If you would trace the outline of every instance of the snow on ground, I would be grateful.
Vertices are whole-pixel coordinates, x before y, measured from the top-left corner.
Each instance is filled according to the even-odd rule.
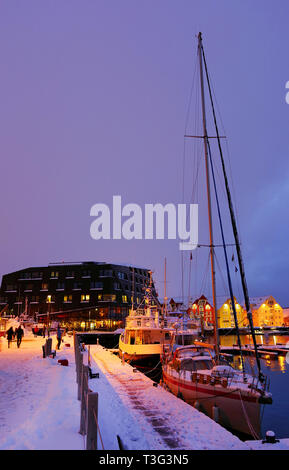
[[[289,450],[289,439],[280,439],[280,441],[273,444],[271,443],[264,443],[263,445],[262,441],[248,441],[248,445],[250,445],[251,449],[254,450]]]
[[[42,346],[46,341],[40,337],[35,338],[26,333],[19,349],[14,341],[8,350],[6,339],[1,338],[0,349],[0,449],[33,449],[37,450],[52,449],[84,449],[83,437],[79,433],[80,405],[77,399],[77,390],[75,378],[75,368],[72,338],[65,337],[65,341],[71,344],[71,348],[66,348],[63,344],[55,359],[42,358]],[[61,366],[57,361],[61,358],[67,358],[69,362],[69,367]],[[53,350],[56,345],[56,339],[53,338]]]
[[[212,420],[159,386],[155,387],[150,379],[139,372],[133,372],[133,368],[127,364],[122,364],[120,359],[109,351],[97,345],[89,347],[93,359],[92,370],[100,370],[100,378],[91,380],[89,385],[92,390],[99,392],[99,422],[105,449],[117,449],[116,435],[118,434],[128,449],[148,450],[189,449],[241,449],[248,450],[248,446]]]

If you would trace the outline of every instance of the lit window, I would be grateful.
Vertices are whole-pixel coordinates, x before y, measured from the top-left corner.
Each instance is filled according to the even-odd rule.
[[[88,294],[84,294],[82,295],[81,296],[81,302],[88,302],[90,299],[90,295]]]
[[[122,296],[122,301],[123,303],[127,303],[127,296],[125,295]]]
[[[58,278],[59,276],[59,272],[54,271],[52,272],[51,273],[51,278]]]

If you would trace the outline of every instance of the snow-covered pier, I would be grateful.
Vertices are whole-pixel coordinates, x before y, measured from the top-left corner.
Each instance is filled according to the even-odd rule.
[[[121,359],[111,352],[98,345],[92,345],[90,349],[92,360],[92,369],[100,373],[99,379],[90,380],[88,387],[99,394],[99,417],[100,429],[104,437],[103,441],[107,440],[108,449],[117,449],[116,435],[120,436],[124,444],[129,450],[136,449],[164,450],[181,449],[241,449],[248,450],[250,447],[205,415],[159,386],[155,386],[149,378],[126,363],[122,363]]]

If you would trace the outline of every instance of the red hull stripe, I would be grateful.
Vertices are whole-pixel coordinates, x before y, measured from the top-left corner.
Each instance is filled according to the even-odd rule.
[[[228,392],[222,392],[221,390],[204,388],[200,386],[197,387],[170,377],[166,374],[163,371],[163,375],[166,381],[172,384],[188,390],[193,390],[197,392],[215,396],[220,396],[236,400],[240,400],[240,396],[233,393]],[[256,402],[257,398],[255,397],[242,395],[242,399],[243,401],[252,402]]]

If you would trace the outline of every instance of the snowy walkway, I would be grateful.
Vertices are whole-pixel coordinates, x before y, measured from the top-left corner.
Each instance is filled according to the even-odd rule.
[[[105,449],[117,449],[116,433],[120,436],[128,449],[151,450],[159,449],[163,450],[174,449],[249,449],[249,447],[222,427],[206,416],[160,387],[154,387],[152,381],[139,372],[133,372],[133,368],[127,364],[122,364],[120,359],[109,351],[99,346],[90,346],[92,357],[95,363],[92,368],[100,370],[100,378],[91,380],[89,385],[92,390],[99,392],[99,420]]]
[[[66,338],[67,343],[71,343],[71,348],[62,347],[55,359],[42,359],[42,345],[46,341],[42,338],[27,337],[23,339],[20,349],[17,349],[16,343],[12,343],[10,349],[7,348],[7,341],[3,338],[0,345],[0,449],[35,449],[39,450],[50,449],[83,449],[83,438],[78,434],[79,426],[80,406],[77,397],[77,389],[75,381],[75,368],[73,346],[73,340]],[[63,367],[56,361],[61,358],[68,358],[70,367]],[[53,349],[57,340],[53,339]]]

